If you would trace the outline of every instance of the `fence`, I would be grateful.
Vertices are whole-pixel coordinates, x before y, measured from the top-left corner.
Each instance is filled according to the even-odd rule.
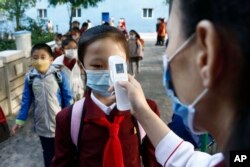
[[[0,105],[3,109],[6,116],[10,116],[17,113],[19,110],[22,97],[22,93],[24,85],[24,78],[26,73],[29,69],[30,65],[30,58],[28,53],[27,55],[27,50],[8,50],[0,52]],[[55,43],[53,42],[46,43],[53,48],[53,47]]]

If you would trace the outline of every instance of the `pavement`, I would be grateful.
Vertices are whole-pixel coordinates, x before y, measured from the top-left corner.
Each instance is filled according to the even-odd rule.
[[[161,112],[161,117],[164,122],[167,123],[171,120],[171,102],[167,99],[165,91],[162,85],[162,73],[163,69],[162,64],[162,56],[165,51],[165,46],[155,46],[156,33],[149,34],[145,33],[146,34],[141,34],[142,38],[145,40],[144,57],[141,63],[141,72],[134,77],[141,83],[144,92],[146,97],[155,100]],[[25,125],[16,135],[11,137],[7,140],[1,143],[0,144],[0,167],[43,167],[43,160],[41,147],[39,138],[33,131],[33,123],[32,112],[30,116]],[[13,125],[15,120],[15,116],[11,116],[13,117],[8,117],[8,122],[10,129]]]

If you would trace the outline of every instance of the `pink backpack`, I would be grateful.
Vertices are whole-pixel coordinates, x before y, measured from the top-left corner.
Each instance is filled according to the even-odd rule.
[[[83,107],[85,99],[86,98],[82,98],[81,100],[75,102],[72,108],[71,123],[71,138],[73,143],[77,148],[78,144],[78,139],[80,127],[81,123]],[[139,132],[141,142],[141,144],[143,139],[146,135],[146,133],[138,121],[137,120]]]

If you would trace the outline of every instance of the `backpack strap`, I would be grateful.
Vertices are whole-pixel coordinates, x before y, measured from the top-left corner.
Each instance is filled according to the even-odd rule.
[[[59,86],[59,89],[62,90],[62,77],[61,70],[59,69],[53,72],[53,73],[56,80]]]
[[[75,102],[72,108],[71,121],[71,138],[73,143],[76,147],[78,150],[79,134],[80,133],[82,126],[81,121],[85,116],[84,105],[85,98],[83,98],[80,100]],[[132,117],[133,122],[136,128],[139,142],[140,143],[139,147],[141,151],[141,147],[144,137],[145,139],[146,133],[144,129],[143,129],[141,125],[135,118],[136,117]]]
[[[72,109],[71,122],[71,138],[73,143],[77,148],[78,144],[78,138],[80,130],[80,128],[82,117],[83,108],[84,104],[85,98],[83,98],[80,100],[75,102]]]
[[[139,122],[140,121],[137,121],[138,126],[138,130],[139,129],[141,144],[143,140],[146,136],[146,132],[145,131]]]
[[[137,133],[139,143],[139,147],[138,145],[139,149],[138,147],[141,157],[143,153],[143,144],[142,146],[143,141],[146,136],[146,132],[145,131],[142,127],[138,120],[133,116],[132,115],[132,120],[137,132],[136,135]]]

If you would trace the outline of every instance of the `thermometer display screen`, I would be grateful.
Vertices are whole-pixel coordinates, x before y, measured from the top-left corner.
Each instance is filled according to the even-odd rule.
[[[116,64],[115,67],[116,65],[116,70],[117,74],[122,73],[124,73],[124,68],[122,63],[120,64]]]

